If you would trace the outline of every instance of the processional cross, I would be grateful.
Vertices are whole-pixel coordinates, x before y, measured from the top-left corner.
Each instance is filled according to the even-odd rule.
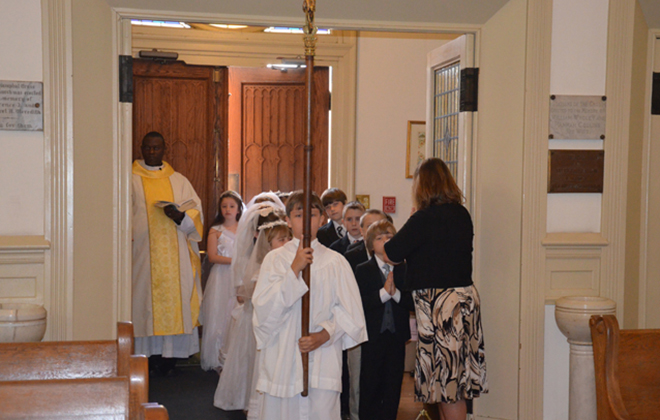
[[[303,213],[303,248],[310,247],[311,239],[311,199],[312,195],[311,182],[311,159],[313,146],[311,140],[312,102],[312,90],[316,36],[317,29],[314,25],[314,17],[316,0],[303,0],[303,10],[306,16],[306,23],[303,29],[304,35],[306,70],[306,88],[307,96],[306,117],[304,130],[305,136],[305,167],[303,180],[304,190]],[[307,265],[303,271],[303,278],[309,290],[302,298],[301,336],[309,336],[310,298],[311,287],[310,282],[310,265]],[[303,369],[303,390],[301,395],[306,397],[308,393],[309,353],[302,353]]]
[[[303,248],[309,247],[311,242],[311,199],[312,195],[311,182],[311,157],[313,148],[311,140],[312,100],[312,90],[317,27],[314,26],[314,17],[316,0],[303,0],[303,10],[306,16],[306,23],[303,28],[304,36],[306,71],[306,90],[307,94],[306,111],[306,118],[304,130],[306,143],[305,148],[305,166],[303,182],[304,188],[303,215]],[[303,278],[309,290],[302,298],[301,336],[309,336],[310,296],[310,264],[303,271]],[[309,353],[302,353],[303,371],[303,387],[302,396],[308,397]],[[430,420],[428,413],[422,409],[416,420],[424,417]]]

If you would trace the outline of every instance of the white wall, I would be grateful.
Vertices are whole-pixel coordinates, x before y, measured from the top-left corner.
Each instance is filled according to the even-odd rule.
[[[605,93],[608,16],[608,2],[601,0],[553,0],[553,22],[551,68],[551,94],[562,95],[594,95],[601,96]],[[554,305],[546,305],[545,333],[544,390],[544,420],[568,420],[569,346],[565,338],[558,329],[554,317]],[[601,232],[601,194],[571,193],[573,194],[548,194],[547,221],[547,232]],[[549,149],[603,149],[603,140],[549,140]]]
[[[406,34],[360,32],[358,41],[356,165],[356,194],[370,194],[371,208],[382,209],[382,196],[395,196],[397,200],[397,211],[392,216],[397,228],[401,227],[409,216],[412,208],[411,193],[412,179],[405,179],[407,124],[409,120],[426,120],[426,57],[428,52],[442,45],[456,36],[452,35]]]
[[[44,138],[43,131],[36,132],[20,131],[0,131],[0,236],[25,235],[44,235]],[[43,81],[41,25],[41,0],[0,0],[0,81]]]
[[[601,96],[605,94],[606,57],[608,17],[608,2],[601,0],[553,0],[553,23],[551,59],[551,94],[560,95],[594,95]],[[601,194],[573,193],[569,194],[548,194],[547,232],[600,232],[601,212]],[[603,149],[602,140],[577,141],[571,140],[550,140],[549,149]]]
[[[545,305],[545,330],[544,353],[544,410],[543,420],[564,420],[568,419],[569,413],[568,403],[569,395],[569,365],[570,349],[566,338],[561,332],[558,327],[554,317],[555,305]]]

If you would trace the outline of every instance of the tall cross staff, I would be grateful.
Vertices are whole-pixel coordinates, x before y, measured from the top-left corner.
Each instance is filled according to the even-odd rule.
[[[312,122],[312,85],[313,85],[314,55],[315,55],[316,36],[317,28],[313,25],[316,0],[303,0],[303,10],[306,16],[306,23],[304,27],[305,59],[306,60],[306,92],[307,92],[306,120],[304,129],[306,144],[304,150],[305,150],[305,170],[304,170],[304,201],[303,201],[303,249],[309,247],[311,242],[311,198],[312,198],[312,188],[311,188],[311,164],[312,149],[314,149],[311,142],[311,122]],[[310,266],[308,264],[303,271],[303,279],[310,290],[302,297],[301,336],[309,336],[310,292],[311,292],[310,288]],[[303,362],[303,390],[301,395],[305,397],[308,395],[309,355],[307,352],[302,354],[302,362]]]

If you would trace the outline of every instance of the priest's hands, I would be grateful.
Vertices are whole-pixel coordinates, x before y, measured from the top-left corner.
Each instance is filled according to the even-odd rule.
[[[185,216],[185,213],[181,212],[173,205],[169,205],[163,208],[163,210],[166,216],[173,220],[173,221],[178,224],[182,224],[181,223]]]
[[[302,247],[302,240],[301,240],[295,256],[293,261],[291,267],[297,278],[305,267],[313,262],[313,250],[311,247],[305,248]]]
[[[330,336],[328,332],[323,328],[320,332],[312,333],[299,339],[299,348],[302,353],[308,353],[315,350],[321,346],[329,340]]]

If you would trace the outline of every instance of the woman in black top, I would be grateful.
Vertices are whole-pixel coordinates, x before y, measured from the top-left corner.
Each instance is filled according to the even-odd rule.
[[[466,420],[466,400],[477,397],[488,390],[479,296],[472,282],[472,256],[473,226],[469,212],[462,206],[463,196],[445,163],[438,158],[429,158],[422,162],[415,172],[413,183],[413,199],[416,211],[401,229],[385,246],[388,259],[394,263],[406,260],[407,268],[405,287],[413,293],[419,336],[415,369],[415,400],[424,402],[428,412],[438,419],[438,407],[444,420]]]

